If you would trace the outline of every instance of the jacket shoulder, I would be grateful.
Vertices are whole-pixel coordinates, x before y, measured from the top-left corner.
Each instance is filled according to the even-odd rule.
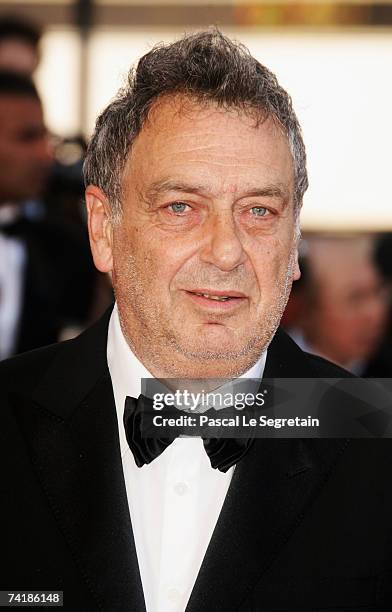
[[[268,348],[265,375],[266,378],[304,378],[351,378],[354,376],[339,366],[323,358],[304,351],[281,327],[279,327]]]
[[[65,346],[74,340],[68,340],[66,341],[54,344],[41,348],[22,353],[0,362],[0,389],[2,393],[12,391],[28,391],[34,388],[39,380],[48,369],[56,358],[64,349]]]

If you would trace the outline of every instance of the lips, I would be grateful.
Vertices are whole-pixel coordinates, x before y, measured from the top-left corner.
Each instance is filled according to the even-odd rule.
[[[246,298],[244,294],[239,292],[230,290],[224,291],[212,289],[203,289],[198,289],[186,290],[186,293],[195,301],[202,305],[202,304],[206,305],[210,304],[211,306],[216,305],[216,306],[225,304],[231,306],[238,305],[243,302]]]
[[[187,292],[196,295],[204,297],[215,300],[224,300],[233,299],[244,298],[246,297],[243,293],[229,290],[225,291],[218,290],[212,289],[193,289],[191,290],[187,290]]]
[[[212,300],[221,301],[228,301],[226,300],[233,299],[229,296],[223,295],[221,296],[208,294],[206,293],[201,293],[195,292],[194,295],[198,295],[198,296],[207,298]]]

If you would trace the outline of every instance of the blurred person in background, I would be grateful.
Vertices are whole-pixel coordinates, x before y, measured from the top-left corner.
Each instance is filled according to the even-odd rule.
[[[28,76],[1,70],[0,75],[0,358],[57,341],[67,327],[75,327],[79,331],[88,318],[96,283],[96,275],[89,252],[87,238],[76,233],[70,228],[40,218],[30,206],[30,200],[38,199],[44,190],[53,161],[53,155],[44,121],[42,107],[36,88]]]
[[[392,233],[387,232],[376,237],[375,241],[373,257],[376,266],[385,283],[388,299],[388,310],[386,330],[382,343],[368,365],[366,375],[372,377],[392,377],[392,304],[391,300],[392,292]]]
[[[20,18],[16,16],[7,15],[0,17],[0,70],[9,70],[31,76],[37,67],[40,59],[39,45],[41,36],[41,31],[37,26],[29,21]]]
[[[293,338],[306,350],[328,359],[358,375],[367,376],[374,356],[383,339],[386,329],[387,307],[385,284],[374,263],[372,256],[372,241],[366,238],[338,237],[313,237],[306,241],[306,251],[302,258],[302,262],[306,272],[300,285],[294,290],[289,302],[284,321]],[[392,362],[389,366],[389,373],[384,369],[377,372],[372,368],[372,376],[388,376],[392,371]]]
[[[391,301],[392,293],[392,232],[387,232],[376,236],[374,248],[374,261],[376,266],[384,280],[389,294],[389,310],[387,332],[385,340],[392,348],[392,305]]]
[[[53,160],[44,190],[40,194],[40,199],[30,204],[30,214],[47,218],[56,223],[70,225],[73,232],[80,233],[86,237],[86,220],[84,212],[84,183],[82,173],[82,167],[87,145],[82,135],[76,134],[64,138],[57,136],[52,138],[53,142]],[[0,71],[4,70],[32,77],[40,61],[40,42],[42,35],[41,27],[26,19],[13,15],[0,16]],[[108,281],[102,278],[103,289],[106,294],[104,302],[104,308],[111,302],[113,298]],[[103,311],[100,306],[99,315]]]
[[[83,138],[79,135],[73,137],[63,138],[56,135],[53,139],[53,158],[49,174],[46,181],[45,190],[41,190],[39,206],[35,202],[35,213],[57,222],[78,226],[85,230],[85,218],[83,214],[83,206],[84,186],[82,172],[83,159],[87,146]],[[40,60],[40,40],[42,36],[41,28],[24,18],[12,15],[0,16],[0,71],[7,71],[32,77]]]
[[[54,148],[54,161],[44,195],[45,216],[54,221],[69,224],[86,232],[86,218],[84,202],[84,185],[82,169],[87,146],[84,138],[80,135],[56,140]]]

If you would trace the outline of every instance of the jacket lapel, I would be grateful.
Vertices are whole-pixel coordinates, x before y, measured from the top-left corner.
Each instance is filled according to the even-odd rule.
[[[222,510],[185,612],[198,612],[203,609],[218,611],[237,610],[251,592],[256,582],[262,578],[298,525],[307,509],[317,496],[347,444],[344,440],[256,439],[248,454],[237,464]],[[305,354],[282,332],[278,331],[268,351],[264,378],[314,378],[315,374]]]
[[[111,382],[106,363],[106,341],[109,312],[96,326],[75,340],[64,344],[51,367],[31,398],[15,398],[16,408],[36,472],[49,504],[87,586],[100,608],[119,612],[128,612],[130,608],[143,612],[145,607],[125,488],[119,445],[117,420]]]

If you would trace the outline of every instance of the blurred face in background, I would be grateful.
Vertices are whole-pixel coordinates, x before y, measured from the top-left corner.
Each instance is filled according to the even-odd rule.
[[[39,56],[35,47],[27,42],[17,37],[13,38],[10,37],[5,39],[0,42],[0,70],[9,70],[15,72],[19,72],[26,75],[31,76],[37,67],[39,60]]]
[[[317,243],[310,247],[309,261],[311,274],[313,279],[311,306],[306,309],[304,320],[304,330],[312,350],[341,365],[347,367],[354,362],[368,359],[380,343],[386,325],[387,305],[385,290],[380,276],[372,262],[370,252],[365,244],[351,240],[345,242],[336,240]]]
[[[44,124],[43,113],[40,102],[33,97],[12,95],[0,95],[0,202],[16,202],[39,196],[44,189],[52,161],[52,153],[49,143],[47,131]]]

